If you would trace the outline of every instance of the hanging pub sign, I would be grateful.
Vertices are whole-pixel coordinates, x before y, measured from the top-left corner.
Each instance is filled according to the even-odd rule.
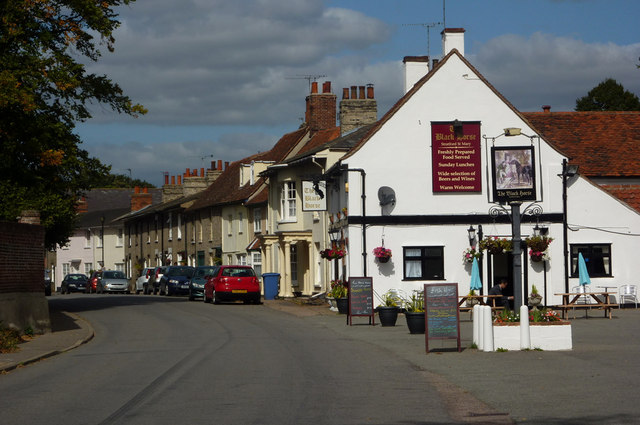
[[[461,122],[457,120],[452,122],[431,122],[432,136],[432,184],[433,192],[481,192],[482,188],[481,181],[481,157],[480,122]]]
[[[326,196],[326,181],[302,181],[302,211],[327,211]]]
[[[492,165],[494,202],[512,202],[532,200],[536,200],[534,146],[521,147],[492,147]]]

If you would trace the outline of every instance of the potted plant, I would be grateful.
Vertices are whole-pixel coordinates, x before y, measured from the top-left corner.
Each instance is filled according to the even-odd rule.
[[[418,291],[416,290],[410,298],[405,303],[405,317],[407,325],[411,334],[425,334],[425,328],[424,303],[423,291]]]
[[[488,237],[481,240],[479,246],[480,250],[486,250],[490,253],[494,255],[501,254],[507,251],[512,251],[512,240],[505,238],[501,238],[494,236]]]
[[[340,279],[331,281],[331,287],[330,296],[335,299],[337,308],[340,314],[348,314],[348,297],[347,299],[348,291],[347,283]]]
[[[473,263],[474,258],[479,260],[480,261],[481,260],[483,255],[481,251],[477,250],[475,246],[473,246],[466,248],[463,252],[463,261],[466,263]]]
[[[389,261],[389,260],[392,256],[392,250],[388,249],[383,246],[379,246],[373,249],[373,254],[376,259],[381,263],[385,263]]]
[[[535,285],[532,285],[531,293],[530,294],[528,298],[528,302],[529,306],[532,306],[534,310],[537,310],[537,306],[541,304],[542,298],[542,297],[539,293]]]
[[[546,236],[539,235],[536,235],[525,238],[524,242],[529,249],[529,253],[530,257],[533,262],[540,262],[548,259],[547,249],[549,245],[553,240],[553,238]]]
[[[468,307],[472,307],[477,304],[479,303],[479,299],[475,297],[476,295],[475,289],[474,291],[472,288],[468,294],[467,298],[465,302],[466,306]]]
[[[389,291],[382,295],[382,304],[377,307],[377,309],[381,325],[384,327],[391,326],[395,326],[397,319],[399,309],[398,304],[398,299],[396,294]]]
[[[321,258],[328,259],[326,260],[340,259],[344,257],[346,255],[346,251],[343,249],[326,249],[321,251],[320,250],[320,254]]]

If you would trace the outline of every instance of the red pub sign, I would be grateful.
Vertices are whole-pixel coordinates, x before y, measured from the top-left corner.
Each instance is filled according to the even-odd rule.
[[[457,122],[432,122],[432,179],[434,192],[481,192],[482,188],[481,181],[481,155],[480,122]]]

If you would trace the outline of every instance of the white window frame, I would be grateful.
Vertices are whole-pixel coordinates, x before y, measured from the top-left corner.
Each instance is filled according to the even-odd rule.
[[[242,234],[243,232],[243,220],[244,222],[243,212],[238,212],[238,234]]]
[[[119,228],[117,231],[117,235],[116,244],[117,247],[123,247],[124,241],[124,230],[123,228]]]
[[[182,214],[178,213],[177,216],[177,239],[180,240],[182,239]]]
[[[167,219],[168,227],[168,240],[171,241],[173,240],[173,231],[172,216],[172,212],[169,212],[168,215],[168,221]]]
[[[91,248],[91,237],[92,235],[90,230],[88,229],[86,230],[85,231],[85,244],[84,248]]]
[[[287,181],[283,183],[281,190],[281,198],[280,213],[281,221],[286,222],[293,222],[297,221],[297,204],[296,181]]]
[[[255,208],[253,211],[253,227],[254,233],[261,233],[262,231],[262,227],[261,223],[262,219],[262,212],[260,208]]]

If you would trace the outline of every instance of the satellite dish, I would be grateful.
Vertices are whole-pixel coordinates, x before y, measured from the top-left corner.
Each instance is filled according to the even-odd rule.
[[[381,186],[378,191],[378,197],[382,212],[382,215],[389,215],[394,208],[396,203],[396,197],[395,192],[392,188],[385,186]]]

